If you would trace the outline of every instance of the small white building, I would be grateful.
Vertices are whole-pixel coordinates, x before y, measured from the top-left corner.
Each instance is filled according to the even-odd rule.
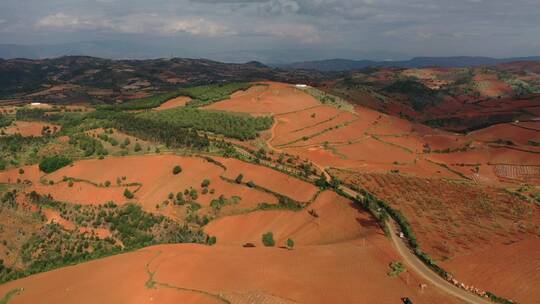
[[[299,89],[304,89],[308,87],[308,85],[304,84],[296,84],[295,87]]]

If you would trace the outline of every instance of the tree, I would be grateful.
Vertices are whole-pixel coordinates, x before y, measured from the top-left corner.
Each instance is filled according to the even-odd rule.
[[[142,148],[140,144],[138,143],[136,143],[134,149],[135,152],[138,152],[142,150]]]
[[[128,199],[133,199],[134,197],[134,195],[127,187],[124,192],[124,196]]]
[[[324,174],[324,172],[320,177],[315,183],[315,185],[322,189],[326,189],[324,188],[328,187],[328,183],[326,178]]]
[[[185,201],[184,196],[182,192],[178,192],[176,195],[176,200],[177,204],[180,204],[181,205],[185,203]]]
[[[195,189],[191,189],[190,194],[191,199],[193,200],[197,200],[198,196],[197,190]]]
[[[236,177],[235,182],[239,184],[242,183],[243,178],[243,174],[240,174]]]
[[[389,276],[394,277],[399,276],[402,272],[406,271],[405,267],[403,264],[403,263],[397,261],[395,262],[391,262],[389,266],[390,266],[391,270],[388,274]]]
[[[293,240],[289,238],[288,240],[287,238],[287,247],[290,251],[291,250],[294,248],[294,242]]]
[[[39,166],[40,170],[46,173],[51,173],[57,170],[70,164],[71,164],[71,160],[65,157],[61,156],[52,156],[50,157],[46,157],[40,162]]]
[[[206,179],[202,181],[201,186],[201,187],[205,188],[209,186],[210,184],[210,180]]]
[[[182,172],[182,168],[178,165],[176,165],[173,169],[173,174],[176,175],[177,175]]]
[[[212,245],[216,244],[217,240],[218,239],[214,236],[212,236],[208,238],[208,245],[212,246]]]
[[[330,186],[337,189],[340,186],[341,182],[340,180],[334,177],[332,177],[330,182]]]
[[[131,143],[129,138],[125,138],[124,142],[124,146],[129,146],[130,144]]]
[[[273,233],[272,232],[268,232],[262,235],[262,241],[265,247],[271,247],[275,246],[275,241],[273,237]]]

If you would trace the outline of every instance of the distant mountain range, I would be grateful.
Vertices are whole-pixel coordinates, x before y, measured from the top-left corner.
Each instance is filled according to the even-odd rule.
[[[477,57],[471,56],[447,57],[418,57],[408,60],[403,59],[408,57],[400,54],[382,51],[376,53],[350,50],[319,51],[299,50],[270,50],[216,51],[211,49],[193,50],[158,40],[149,42],[131,41],[87,41],[56,44],[40,44],[30,45],[8,44],[0,44],[0,59],[7,59],[19,58],[34,59],[57,58],[64,56],[87,56],[112,59],[148,59],[181,57],[186,58],[205,58],[220,62],[241,63],[252,61],[259,61],[271,67],[276,67],[284,69],[294,69],[315,70],[323,72],[337,72],[354,70],[372,67],[391,67],[418,68],[435,66],[440,67],[473,67],[519,61],[540,61],[540,56],[505,58]],[[371,58],[374,60],[361,60],[341,59],[350,57]],[[327,58],[331,56],[342,57],[337,59],[319,60],[311,60],[317,58]],[[394,58],[397,60],[378,60],[382,58]]]
[[[250,61],[258,61],[264,63],[287,64],[292,62],[318,60],[320,58],[365,58],[373,60],[382,60],[388,58],[396,60],[406,59],[410,57],[399,53],[381,50],[377,51],[348,50],[288,49],[265,49],[221,50],[208,46],[196,46],[188,44],[179,44],[173,40],[151,37],[147,39],[134,41],[130,40],[123,41],[113,40],[68,42],[68,43],[23,45],[19,44],[0,44],[0,58],[5,59],[23,58],[30,59],[56,58],[64,56],[87,56],[111,59],[148,59],[180,57],[185,58],[201,58],[230,63],[244,63]]]
[[[372,67],[392,67],[413,68],[436,67],[471,67],[495,65],[502,63],[521,61],[540,61],[540,56],[505,58],[477,57],[467,56],[460,56],[456,57],[417,57],[409,60],[397,61],[382,61],[360,60],[334,59],[315,61],[298,62],[289,64],[275,65],[274,66],[287,69],[298,69],[324,71],[328,72],[333,71],[347,71],[367,68]]]

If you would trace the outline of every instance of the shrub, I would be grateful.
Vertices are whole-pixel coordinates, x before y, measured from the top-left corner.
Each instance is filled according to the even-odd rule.
[[[73,181],[69,181],[68,183],[68,187],[73,187],[74,184]]]
[[[25,173],[24,169],[20,168],[22,169],[19,169],[18,173],[19,171],[19,175],[20,173],[21,175]]]
[[[249,181],[247,184],[248,187],[253,188],[255,187],[255,183],[253,181]]]
[[[184,196],[182,192],[178,192],[176,195],[176,199],[177,203],[181,205],[185,203],[185,201]]]
[[[287,238],[287,248],[291,250],[292,249],[294,248],[294,242],[293,240],[289,238],[288,240]]]
[[[265,247],[271,247],[275,246],[275,241],[273,237],[273,233],[272,232],[268,232],[262,235],[262,241]]]
[[[214,236],[212,236],[208,238],[208,245],[212,246],[212,245],[216,244],[217,240],[218,239]]]
[[[142,150],[142,148],[140,144],[138,143],[136,143],[134,149],[135,152],[138,152]]]
[[[111,182],[107,180],[106,182],[105,180],[105,184],[104,182],[105,187],[110,187],[111,183]]]
[[[240,174],[236,177],[235,182],[239,184],[242,183],[243,177],[243,176],[244,175]]]
[[[182,172],[182,168],[178,165],[176,165],[173,169],[173,174],[176,175]]]
[[[388,274],[389,276],[394,277],[398,276],[403,272],[405,271],[405,266],[400,262],[393,262],[389,265],[391,269],[391,270]]]
[[[209,186],[210,184],[210,180],[206,179],[201,183],[201,187],[205,188]]]
[[[46,173],[51,173],[60,169],[72,163],[73,162],[69,159],[65,157],[61,156],[52,156],[50,157],[46,157],[40,162],[39,166],[40,170]]]
[[[198,193],[196,189],[191,189],[190,193],[189,194],[192,200],[197,200],[198,198]]]
[[[126,188],[124,192],[124,196],[128,199],[132,199],[134,198],[134,194],[128,189]]]

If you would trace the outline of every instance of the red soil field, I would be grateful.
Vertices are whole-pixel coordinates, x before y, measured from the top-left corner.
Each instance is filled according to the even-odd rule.
[[[456,276],[463,282],[470,285],[479,286],[498,294],[503,295],[507,298],[517,300],[521,303],[536,303],[540,297],[540,289],[536,287],[540,284],[540,274],[537,269],[540,269],[540,237],[533,237],[510,244],[495,244],[488,248],[468,255],[457,257],[447,262],[443,263],[444,267],[451,269]]]
[[[496,165],[492,167],[494,172],[498,177],[505,179],[517,180],[523,182],[532,184],[536,184],[540,183],[540,166],[513,165]]]
[[[295,128],[288,123],[291,121],[299,122],[294,118],[284,118],[283,116],[279,116],[277,125],[275,129],[275,136],[272,144],[277,146],[286,144],[297,145],[302,144],[303,138],[306,137],[310,137],[322,132],[327,132],[328,129],[337,127],[347,123],[352,123],[359,119],[348,112],[335,113],[337,114],[328,121],[323,120],[318,123],[314,121],[310,123],[303,121],[304,125],[297,128]],[[311,113],[322,114],[325,110],[317,108],[318,109],[304,111],[304,112]],[[291,143],[298,140],[300,142]]]
[[[535,240],[530,246],[539,246],[540,228],[540,207],[509,194],[500,189],[467,183],[434,179],[423,179],[390,174],[341,174],[334,172],[345,181],[361,186],[385,201],[395,208],[402,211],[409,221],[423,250],[437,261],[445,262],[445,269],[455,274],[459,281],[462,275],[466,278],[473,278],[469,282],[484,290],[489,290],[505,297],[512,297],[516,296],[515,300],[525,302],[526,293],[507,293],[512,287],[517,292],[524,289],[523,285],[536,286],[540,281],[540,277],[536,272],[533,276],[530,271],[522,272],[527,262],[537,257],[528,250],[519,250],[519,246],[513,249],[504,245],[525,240]],[[506,288],[501,288],[502,282],[496,283],[499,277],[516,278],[505,280]],[[492,275],[488,279],[480,268],[484,269],[491,268]],[[513,259],[526,261],[512,262],[508,260],[509,252],[504,254],[504,250],[512,252]],[[489,256],[475,268],[475,260],[480,261],[489,250]],[[537,260],[528,266],[534,267]],[[527,279],[525,283],[517,278]]]
[[[116,178],[127,177],[123,184],[136,183],[143,184],[135,194],[135,199],[142,204],[146,210],[154,210],[155,205],[168,199],[169,193],[181,192],[192,187],[199,192],[198,202],[205,206],[209,206],[211,200],[217,198],[223,194],[229,198],[235,195],[242,198],[238,206],[242,208],[253,208],[262,202],[273,203],[277,202],[276,198],[272,195],[243,186],[223,181],[219,176],[225,172],[222,168],[201,158],[191,157],[183,157],[171,155],[156,155],[154,156],[141,156],[110,158],[102,160],[87,160],[76,162],[73,166],[64,168],[45,177],[57,181],[63,180],[63,176],[85,180],[97,183],[111,182],[111,188],[97,187],[91,185],[83,186],[84,183],[77,183],[71,188],[65,183],[59,183],[57,192],[51,191],[54,198],[56,194],[71,202],[78,202],[78,199],[84,200],[84,195],[89,195],[85,202],[92,202],[97,199],[102,200],[99,195],[92,194],[92,191],[102,190],[105,197],[110,196],[123,196],[124,187],[116,187]],[[205,179],[209,179],[211,183],[209,189],[215,189],[215,194],[202,195],[200,183]],[[180,165],[183,170],[179,175],[172,175],[172,170],[175,165]],[[125,198],[120,197],[113,201],[120,203],[125,202]],[[133,185],[132,190],[138,187]],[[255,167],[257,172],[259,167]]]
[[[387,136],[378,136],[379,141],[380,141],[398,146],[415,153],[422,153],[424,149],[424,145],[425,143],[422,138],[414,134],[405,134],[407,135]]]
[[[495,74],[476,74],[473,79],[477,84],[477,88],[481,95],[492,98],[500,96],[504,96],[512,93],[512,88],[507,84],[503,81],[498,79],[498,76]]]
[[[231,99],[218,102],[206,107],[208,109],[247,113],[257,115],[280,114],[302,110],[311,107],[319,106],[320,104],[316,99],[291,85],[282,83],[270,82],[264,82],[262,86],[254,86],[244,92],[238,92],[232,95]]]
[[[42,175],[39,169],[38,165],[33,165],[31,166],[24,166],[20,168],[25,172],[22,174],[19,173],[19,168],[15,168],[5,171],[0,171],[0,183],[10,183],[12,184],[17,183],[18,178],[22,181],[27,180],[33,183],[39,182],[39,180]]]
[[[412,131],[413,124],[408,121],[394,117],[385,115],[382,115],[378,122],[369,129],[369,134],[384,135],[396,135],[407,134]]]
[[[38,183],[34,184],[29,190],[45,195],[50,194],[55,200],[85,205],[102,204],[112,201],[118,204],[125,204],[127,201],[123,194],[126,188],[133,192],[137,189],[137,186],[121,187],[114,185],[110,187],[100,187],[84,182],[74,182],[73,186],[69,187],[68,182],[59,182],[52,185],[45,185]]]
[[[346,143],[352,141],[358,140],[364,137],[364,130],[366,130],[362,128],[366,125],[366,122],[359,119],[345,126],[336,129],[330,130],[318,135],[313,136],[306,141],[302,141],[290,146],[306,146],[318,144],[318,145],[322,144],[326,142],[333,143]]]
[[[291,251],[278,248],[243,248],[239,246],[164,245],[147,248],[131,253],[111,257],[37,275],[0,286],[0,295],[16,288],[24,288],[22,293],[12,298],[11,303],[91,303],[225,303],[224,298],[234,303],[254,303],[246,300],[256,298],[262,303],[398,303],[403,296],[408,296],[416,303],[460,303],[453,299],[441,294],[430,285],[422,294],[419,289],[420,280],[413,274],[403,274],[399,279],[387,276],[388,264],[397,258],[388,241],[379,233],[367,239],[325,246],[300,246]]]
[[[335,147],[339,153],[345,155],[348,159],[373,163],[391,163],[395,162],[404,163],[409,163],[415,160],[415,155],[401,148],[381,142],[372,138],[368,138],[353,144]]]
[[[48,224],[49,223],[56,223],[68,230],[73,230],[77,227],[76,226],[73,222],[66,220],[63,218],[61,216],[57,211],[46,208],[42,208],[42,213],[46,216]]]
[[[349,241],[379,233],[378,224],[366,213],[356,208],[352,202],[330,191],[324,191],[306,210],[297,212],[287,211],[258,211],[243,215],[226,217],[212,222],[204,229],[208,234],[217,236],[220,245],[242,245],[246,243],[252,243],[262,247],[261,235],[269,231],[273,231],[277,246],[285,246],[288,237],[294,240],[296,245],[321,245]],[[320,216],[316,218],[309,214],[307,210],[314,210]]]
[[[25,137],[29,137],[31,136],[38,137],[42,137],[42,131],[44,127],[50,127],[52,133],[53,128],[56,127],[58,131],[61,127],[50,124],[41,122],[35,122],[17,121],[14,125],[9,127],[5,128],[5,133],[9,135],[10,134],[20,134]]]
[[[272,169],[243,162],[235,159],[215,158],[228,168],[223,176],[234,180],[239,174],[243,174],[243,182],[253,181],[255,184],[275,192],[282,194],[300,202],[308,202],[313,198],[318,191],[318,189],[313,185]]]
[[[191,98],[183,96],[181,96],[176,98],[175,98],[165,102],[165,103],[162,104],[157,108],[155,110],[159,111],[173,108],[182,106],[186,106],[184,105],[191,100]]]
[[[334,107],[322,105],[320,106],[286,114],[275,115],[283,125],[278,124],[278,128],[282,128],[290,132],[292,132],[327,121],[328,120],[336,117],[341,111]]]
[[[513,124],[499,124],[470,133],[466,136],[475,140],[489,142],[493,142],[499,140],[507,140],[511,141],[515,144],[522,145],[528,145],[530,140],[540,142],[540,131],[537,131],[520,127]]]

